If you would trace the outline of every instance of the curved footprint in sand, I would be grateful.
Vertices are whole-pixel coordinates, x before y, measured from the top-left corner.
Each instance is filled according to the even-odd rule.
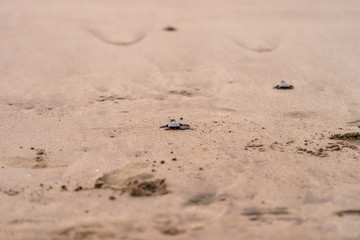
[[[246,40],[247,37],[243,39],[234,39],[233,42],[238,46],[244,49],[255,52],[260,53],[267,53],[272,52],[276,50],[280,47],[281,42],[281,38],[279,37],[274,36],[272,37],[266,37],[258,39],[251,38],[251,40]]]
[[[272,52],[276,50],[279,46],[279,44],[261,44],[253,46],[243,43],[239,42],[236,42],[237,45],[243,48],[254,52],[261,53]]]
[[[130,234],[137,234],[143,232],[144,228],[136,222],[129,220],[120,220],[90,221],[82,220],[69,225],[68,225],[53,232],[55,233],[56,239],[60,240],[79,239],[130,239],[139,239],[127,236]]]
[[[123,168],[114,170],[110,172],[104,174],[96,180],[95,184],[95,188],[106,188],[123,192],[128,192],[132,196],[152,196],[163,195],[169,193],[167,189],[167,185],[165,182],[165,178],[157,178],[152,174],[148,173],[141,168],[147,165],[137,164],[131,164]]]
[[[134,34],[133,39],[129,40],[121,40],[115,39],[118,37],[110,36],[112,35],[104,32],[106,31],[102,30],[93,28],[88,28],[87,30],[88,32],[99,40],[103,42],[111,45],[120,46],[129,46],[137,43],[145,39],[146,35],[145,33],[138,33]]]
[[[46,162],[43,158],[33,158],[15,157],[8,157],[4,158],[0,158],[0,163],[1,163],[10,167],[17,168],[35,168],[33,169],[45,168],[48,166]]]
[[[316,116],[316,112],[310,111],[290,111],[292,112],[288,112],[283,115],[287,117],[298,118],[311,118],[315,116]]]

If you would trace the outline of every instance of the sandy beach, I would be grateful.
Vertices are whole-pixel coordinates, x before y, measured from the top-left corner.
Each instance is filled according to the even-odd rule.
[[[273,239],[360,239],[360,104],[360,3],[356,0],[335,1],[255,0],[197,0],[193,1],[167,0],[100,0],[78,1],[34,0],[30,1],[0,0],[0,240],[7,240],[119,240],[189,239],[194,240]],[[158,127],[169,123],[172,118],[191,126],[188,130],[167,130]],[[294,89],[273,89],[282,80],[292,85]]]

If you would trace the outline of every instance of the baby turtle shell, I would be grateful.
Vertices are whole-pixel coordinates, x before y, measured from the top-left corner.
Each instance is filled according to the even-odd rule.
[[[165,130],[186,130],[184,129],[189,128],[189,125],[187,124],[181,123],[177,123],[175,119],[171,119],[169,124],[164,125],[159,128],[165,128]]]
[[[281,81],[280,84],[275,86],[274,89],[292,89],[294,88],[293,85],[288,84],[284,81]]]

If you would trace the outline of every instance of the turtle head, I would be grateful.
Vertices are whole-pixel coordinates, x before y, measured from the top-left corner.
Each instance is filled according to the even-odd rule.
[[[170,119],[170,122],[176,122],[176,120],[174,119]]]

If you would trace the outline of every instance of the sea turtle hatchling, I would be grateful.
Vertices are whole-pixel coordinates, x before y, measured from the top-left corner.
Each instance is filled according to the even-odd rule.
[[[177,123],[175,119],[171,119],[169,124],[164,125],[159,128],[166,128],[166,130],[184,130],[190,127],[189,126],[188,124],[181,123]],[[187,128],[184,128],[185,127]]]
[[[274,88],[277,89],[292,89],[294,88],[293,85],[288,84],[284,81],[281,81],[280,84],[275,86]]]

